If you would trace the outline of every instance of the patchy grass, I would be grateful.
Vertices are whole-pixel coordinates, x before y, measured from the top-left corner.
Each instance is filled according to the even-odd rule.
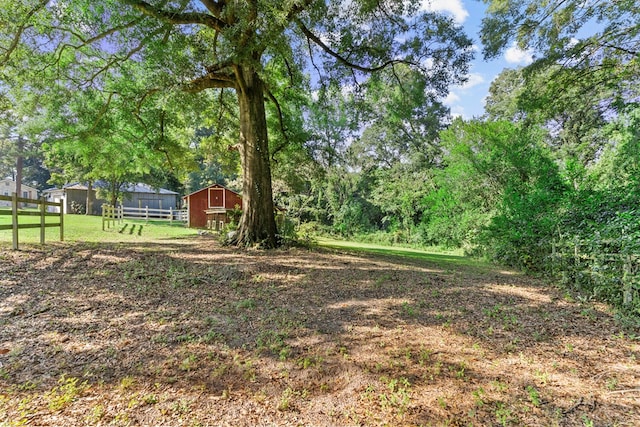
[[[68,242],[150,242],[162,240],[182,238],[195,235],[196,231],[185,227],[184,223],[175,222],[171,224],[167,221],[124,220],[120,222],[112,223],[110,228],[102,229],[102,218],[97,216],[75,215],[69,214],[64,216],[64,240]],[[33,244],[40,242],[40,228],[19,230],[19,244]],[[12,230],[0,230],[0,248],[10,246],[12,241]],[[46,228],[45,239],[47,243],[59,241],[59,227]],[[18,219],[21,224],[39,223],[39,217],[22,216]],[[11,216],[0,215],[0,224],[11,224]],[[58,217],[46,217],[46,223],[58,223]]]
[[[378,426],[382,425],[431,426],[611,425],[631,426],[640,424],[640,379],[638,331],[621,330],[605,307],[566,300],[554,287],[512,272],[466,264],[464,259],[445,259],[423,255],[403,259],[399,253],[377,254],[332,249],[253,251],[219,246],[214,239],[204,236],[148,242],[141,237],[117,243],[69,243],[27,247],[21,251],[0,250],[0,425],[78,426],[91,425]]]

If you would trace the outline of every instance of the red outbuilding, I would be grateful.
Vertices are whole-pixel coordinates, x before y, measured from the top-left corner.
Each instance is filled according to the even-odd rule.
[[[242,199],[239,194],[219,184],[214,184],[183,197],[188,213],[188,227],[201,228],[209,228],[217,230],[221,230],[222,226],[231,221],[231,212],[242,208]]]

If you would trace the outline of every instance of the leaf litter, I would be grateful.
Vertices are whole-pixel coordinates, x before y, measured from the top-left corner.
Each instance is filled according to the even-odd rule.
[[[605,306],[572,301],[550,284],[513,272],[358,253],[299,248],[262,251],[225,247],[202,235],[189,241],[146,244],[57,244],[15,252],[2,249],[0,272],[0,425],[297,426],[332,426],[603,425],[631,426],[640,424],[640,347],[637,335],[620,327]]]

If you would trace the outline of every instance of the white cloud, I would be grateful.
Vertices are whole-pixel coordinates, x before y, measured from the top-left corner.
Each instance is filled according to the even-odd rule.
[[[471,72],[468,76],[468,81],[464,84],[451,87],[449,93],[446,98],[442,101],[444,105],[448,106],[452,117],[457,117],[470,118],[481,113],[476,111],[481,106],[472,104],[476,98],[478,91],[482,91],[487,81],[483,74]]]
[[[461,101],[461,97],[465,94],[466,90],[482,84],[486,81],[481,74],[475,73],[470,73],[469,76],[468,81],[464,84],[452,87],[446,98],[443,101],[444,104],[452,107]]]
[[[424,68],[428,70],[431,70],[433,67],[435,63],[434,59],[430,57],[423,60],[420,65]]]
[[[463,5],[462,0],[422,0],[420,10],[435,12],[445,12],[453,15],[454,20],[457,24],[461,24],[468,18],[469,14]]]
[[[453,106],[450,111],[451,117],[454,118],[460,117],[463,118],[467,118],[467,115],[465,111],[464,107],[457,105],[458,106]]]
[[[476,86],[481,84],[485,82],[485,80],[483,76],[477,73],[470,73],[467,82],[460,86],[464,89],[468,89]]]
[[[459,102],[461,98],[460,97],[459,95],[453,92],[449,92],[449,93],[443,102],[445,105],[452,106]]]
[[[505,51],[505,59],[508,63],[515,64],[522,64],[527,65],[533,63],[533,53],[529,50],[524,50],[520,48],[514,43]]]

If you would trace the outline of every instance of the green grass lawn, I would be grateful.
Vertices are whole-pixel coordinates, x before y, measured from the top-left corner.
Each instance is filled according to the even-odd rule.
[[[390,246],[385,246],[373,244],[348,241],[336,240],[322,237],[316,239],[319,246],[335,249],[372,253],[389,256],[407,257],[436,263],[462,265],[476,267],[489,267],[489,264],[485,261],[464,256],[461,249],[447,251],[437,248],[431,248],[419,249]]]
[[[179,238],[196,234],[196,230],[185,227],[184,223],[175,222],[171,224],[165,221],[124,220],[102,231],[102,218],[97,216],[75,215],[64,215],[64,240],[71,242],[77,241],[92,242],[132,242],[165,240]],[[40,228],[19,230],[19,244],[31,244],[40,242]],[[45,241],[50,242],[60,241],[60,231],[58,227],[46,228]],[[12,245],[12,230],[0,230],[0,246]],[[39,217],[33,216],[19,216],[19,224],[39,223]],[[5,215],[0,215],[0,224],[11,224],[11,216]],[[58,223],[58,216],[46,217],[46,223]]]

